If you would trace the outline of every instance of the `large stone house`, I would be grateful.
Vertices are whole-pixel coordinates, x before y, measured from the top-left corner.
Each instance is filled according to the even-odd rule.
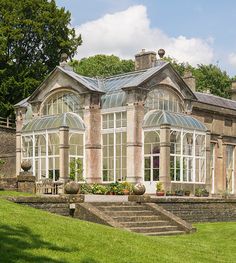
[[[197,187],[206,187],[213,195],[226,190],[234,195],[236,187],[235,165],[236,133],[236,97],[232,91],[232,100],[221,98],[208,93],[200,93],[195,91],[195,80],[189,73],[182,78],[169,63],[163,60],[164,50],[157,51],[161,59],[156,59],[156,53],[143,50],[135,58],[135,72],[103,78],[89,78],[77,74],[63,61],[60,66],[56,67],[31,96],[15,105],[17,117],[16,148],[16,170],[18,175],[22,160],[31,160],[33,174],[38,182],[48,178],[53,180],[67,181],[73,163],[81,169],[76,169],[76,180],[91,183],[107,183],[117,181],[144,182],[148,193],[154,193],[156,181],[162,181],[166,190],[173,190],[180,189],[193,191]]]

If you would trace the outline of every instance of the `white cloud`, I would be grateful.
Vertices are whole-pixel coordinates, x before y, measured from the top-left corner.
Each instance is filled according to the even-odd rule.
[[[228,59],[229,63],[233,66],[236,67],[236,53],[231,53],[230,55],[229,53]]]
[[[106,15],[99,19],[85,23],[76,28],[77,34],[82,33],[83,45],[78,48],[78,56],[79,58],[91,56],[97,54],[113,54],[123,58],[133,58],[135,54],[143,48],[156,51],[160,48],[164,48],[166,51],[166,55],[173,57],[180,62],[188,62],[194,66],[199,63],[211,63],[213,59],[213,48],[211,47],[213,40],[210,38],[206,40],[198,38],[188,38],[184,36],[173,37],[169,36],[159,29],[157,28],[151,28],[149,19],[147,13],[146,7],[142,5],[130,6],[126,11],[124,11]]]

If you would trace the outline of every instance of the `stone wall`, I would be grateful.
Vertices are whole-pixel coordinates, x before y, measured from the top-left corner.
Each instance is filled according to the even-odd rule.
[[[30,206],[34,208],[40,209],[53,213],[65,216],[73,216],[74,211],[75,210],[70,208],[70,204],[76,204],[80,203],[84,201],[84,196],[82,195],[65,195],[57,196],[47,195],[49,196],[43,195],[45,196],[38,196],[18,197],[9,197],[8,200],[12,201],[19,204]]]
[[[16,176],[15,172],[16,150],[16,140],[15,129],[11,128],[0,127],[0,159],[6,162],[2,165],[0,165],[0,177],[14,177]]]
[[[168,198],[158,199],[156,198],[154,202],[160,206],[186,221],[191,223],[204,222],[221,222],[236,221],[236,199],[227,199],[191,198],[186,199],[186,198],[180,199],[182,198]]]

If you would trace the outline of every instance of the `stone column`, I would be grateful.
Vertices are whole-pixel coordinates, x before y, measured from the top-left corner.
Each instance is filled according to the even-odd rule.
[[[210,139],[211,135],[210,136],[210,131],[207,131],[206,136],[206,187],[211,194],[212,190],[212,180],[214,179],[210,178],[211,171],[209,170],[211,169],[210,166],[211,158],[210,153],[211,155],[210,151],[210,147],[211,147],[210,143]]]
[[[165,191],[166,191],[170,190],[171,186],[170,171],[170,125],[168,124],[162,124],[160,128],[160,176],[159,181],[163,183],[163,187]]]
[[[21,170],[21,132],[17,131],[16,134],[16,175],[20,175],[19,174]]]
[[[102,157],[101,134],[101,111],[99,107],[99,105],[95,105],[85,108],[84,115],[84,121],[86,126],[85,141],[85,165],[86,181],[89,183],[101,183],[102,181]]]
[[[223,173],[224,169],[223,158],[224,147],[223,146],[223,140],[221,136],[219,136],[217,141],[218,141],[216,148],[216,155],[215,172],[215,193],[218,194],[222,191],[223,191],[224,187],[224,178]]]
[[[69,164],[69,127],[65,126],[63,126],[59,128],[59,139],[60,143],[59,145],[59,149],[60,173],[60,181],[62,181],[64,182],[68,180]]]
[[[139,102],[130,104],[127,107],[127,181],[134,183],[141,182],[143,181],[142,174],[143,174],[142,167],[143,158],[142,149],[142,124],[144,116],[144,111],[143,102]]]

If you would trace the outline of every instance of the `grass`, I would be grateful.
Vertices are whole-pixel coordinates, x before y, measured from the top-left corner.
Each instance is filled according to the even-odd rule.
[[[236,254],[236,222],[226,223],[195,224],[198,230],[195,234],[188,235],[164,237],[147,237],[137,234],[100,225],[55,215],[29,207],[18,205],[0,198],[0,262],[16,263],[17,262],[45,262],[49,263],[53,262],[68,263],[74,262],[87,263],[131,263],[182,262],[186,263],[197,262],[201,263],[208,262],[235,262]]]
[[[6,196],[31,196],[35,194],[33,194],[22,192],[10,191],[0,190],[0,197],[3,196],[3,197]]]

